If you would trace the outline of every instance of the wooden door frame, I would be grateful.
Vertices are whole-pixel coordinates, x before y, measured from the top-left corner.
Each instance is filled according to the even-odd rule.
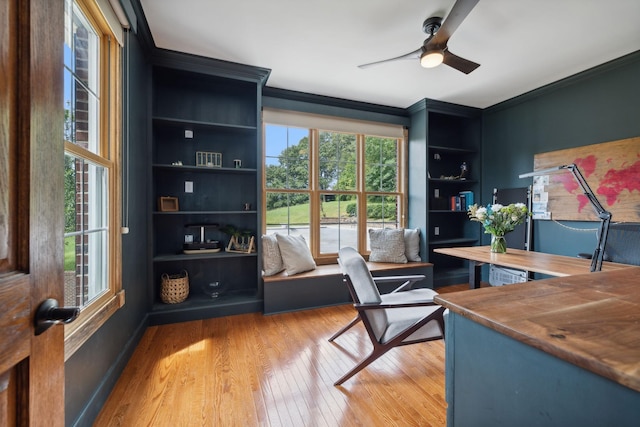
[[[30,302],[29,319],[33,319],[38,305],[47,298],[55,298],[63,302],[63,238],[64,228],[63,205],[63,60],[64,4],[62,0],[16,0],[18,21],[16,28],[18,37],[16,105],[17,119],[17,213],[16,224],[17,238],[16,269],[29,274]],[[18,422],[22,425],[37,425],[64,426],[64,327],[54,327],[39,336],[34,336],[34,325],[30,321],[31,342],[29,358],[18,369]]]

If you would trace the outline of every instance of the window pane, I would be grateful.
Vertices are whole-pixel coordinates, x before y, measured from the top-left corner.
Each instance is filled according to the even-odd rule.
[[[358,237],[357,236],[358,227],[357,208],[357,196],[353,195],[327,194],[321,194],[320,250],[321,254],[333,253],[337,253],[340,248],[348,246],[357,248]]]
[[[398,191],[398,140],[391,138],[383,138],[367,136],[365,139],[365,187],[366,191]]]
[[[395,229],[400,228],[398,210],[400,203],[400,196],[367,196],[367,229],[372,228],[390,228]],[[367,248],[370,248],[368,232],[367,234]]]
[[[309,244],[310,207],[310,201],[308,193],[289,193],[267,192],[266,197],[266,222],[267,234],[272,233],[302,235]]]
[[[356,180],[357,175],[356,170],[356,135],[341,133],[323,131],[319,133],[319,189],[324,190],[355,190],[357,185]]]
[[[64,7],[67,13],[72,9],[72,14],[65,16],[64,73],[64,105],[65,117],[64,134],[65,140],[78,144],[94,153],[98,153],[98,136],[99,124],[98,120],[99,90],[99,39],[97,33],[90,25],[77,6],[67,1]]]
[[[265,125],[265,171],[267,188],[282,189],[309,189],[309,129],[304,129],[273,125]]]
[[[84,306],[108,288],[107,265],[108,253],[107,174],[106,169],[66,153],[65,158],[64,198],[65,220],[65,249],[64,253],[65,287],[65,304]]]

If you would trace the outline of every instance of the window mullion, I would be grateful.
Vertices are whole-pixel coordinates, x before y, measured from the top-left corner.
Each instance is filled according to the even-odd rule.
[[[310,175],[309,179],[310,191],[310,223],[309,225],[310,247],[312,255],[316,259],[320,254],[320,200],[319,177],[319,133],[318,129],[310,129],[310,166]]]
[[[408,149],[408,129],[404,127],[403,132],[404,137],[398,140],[398,153],[397,158],[398,176],[399,180],[397,189],[400,193],[401,203],[399,215],[400,215],[400,227],[406,228],[408,225],[407,211],[408,207],[408,159],[407,155]]]
[[[363,254],[366,249],[367,217],[367,213],[365,187],[365,135],[359,133],[356,137],[356,190],[358,195],[357,200],[358,222],[357,232],[358,240],[358,251]]]

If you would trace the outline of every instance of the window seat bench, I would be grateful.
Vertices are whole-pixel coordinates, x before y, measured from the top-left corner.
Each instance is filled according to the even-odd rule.
[[[342,280],[342,273],[338,264],[331,264],[327,265],[319,265],[315,270],[290,276],[284,272],[271,276],[263,277],[264,301],[263,314],[271,314],[351,303],[351,298],[346,286]],[[369,262],[367,264],[373,276],[389,276],[424,275],[426,279],[415,284],[414,288],[422,287],[433,288],[433,264],[426,262],[409,262],[405,264]],[[400,285],[396,283],[380,284],[380,293],[388,293]]]

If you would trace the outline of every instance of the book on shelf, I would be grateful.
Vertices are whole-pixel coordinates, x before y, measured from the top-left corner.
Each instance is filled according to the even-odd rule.
[[[466,195],[462,193],[460,193],[458,197],[459,197],[460,202],[459,205],[460,205],[459,207],[461,211],[466,211],[468,206],[466,198]]]
[[[452,211],[466,211],[470,206],[474,204],[474,196],[473,192],[469,191],[463,191],[456,195],[450,196],[450,200],[449,209]]]
[[[459,211],[460,209],[460,199],[459,195],[452,195],[450,198],[450,210],[453,211]]]
[[[460,195],[464,195],[466,200],[466,204],[467,208],[472,205],[474,204],[474,193],[471,191],[462,191],[461,193],[460,191]]]

